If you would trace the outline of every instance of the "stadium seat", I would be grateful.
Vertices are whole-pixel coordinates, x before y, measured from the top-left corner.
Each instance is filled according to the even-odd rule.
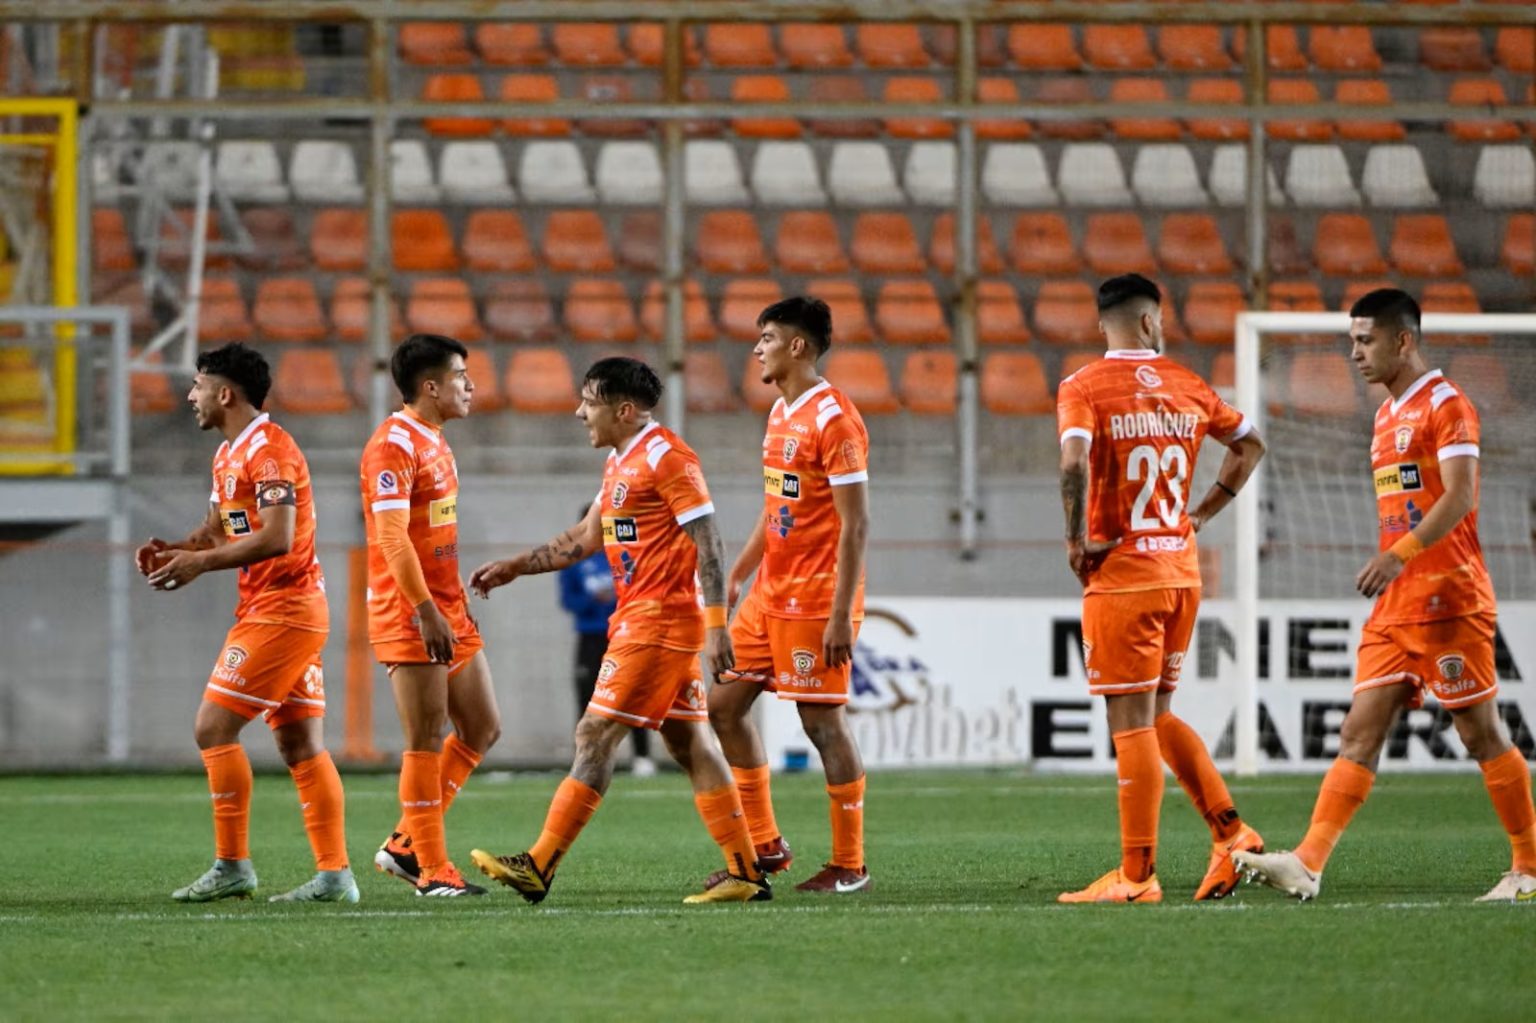
[[[1339,146],[1330,144],[1294,145],[1289,154],[1285,178],[1285,189],[1297,205],[1303,207],[1334,208],[1360,205],[1361,199],[1354,185],[1345,155]]]
[[[1224,206],[1246,206],[1247,184],[1247,146],[1238,142],[1216,146],[1210,166],[1209,183],[1210,192],[1218,204]],[[1268,166],[1266,171],[1269,199],[1274,206],[1283,203],[1285,198],[1272,166]]]
[[[1103,352],[1096,350],[1077,350],[1064,353],[1059,368],[1055,390],[1059,392],[1060,383],[1084,368],[1097,362],[1103,358]]]
[[[1210,386],[1220,395],[1231,401],[1235,388],[1235,355],[1229,351],[1221,351],[1216,353],[1212,361],[1209,380]]]
[[[1177,121],[1171,118],[1112,118],[1109,126],[1118,138],[1136,141],[1175,141],[1181,136],[1181,130]],[[1118,77],[1112,82],[1109,98],[1111,102],[1163,103],[1169,99],[1163,80],[1159,78]]]
[[[1460,276],[1466,272],[1457,254],[1445,216],[1437,214],[1400,215],[1396,220],[1389,248],[1389,258],[1400,272],[1417,277],[1431,277]]]
[[[1244,101],[1242,84],[1234,78],[1198,79],[1190,83],[1185,97],[1191,103],[1216,104],[1240,104]],[[1240,117],[1226,118],[1212,117],[1188,118],[1186,125],[1189,131],[1195,138],[1210,141],[1247,140],[1249,133],[1249,123]]]
[[[1508,71],[1522,75],[1531,75],[1536,72],[1536,28],[1509,26],[1498,28],[1495,46],[1495,52],[1498,62]]]
[[[209,276],[203,279],[200,305],[198,334],[202,342],[247,341],[252,333],[252,327],[238,281],[234,278]]]
[[[815,275],[847,272],[850,262],[843,249],[837,226],[829,213],[816,211],[787,212],[780,218],[775,245],[775,259],[781,269],[787,273]]]
[[[739,389],[744,400],[751,411],[761,414],[769,412],[781,396],[777,386],[771,382],[765,382],[762,378],[762,368],[755,358],[749,357],[744,361],[743,373]]]
[[[1382,142],[1401,141],[1406,135],[1404,126],[1396,120],[1379,120],[1352,119],[1337,121],[1336,129],[1340,138],[1351,141]],[[1343,104],[1355,104],[1363,106],[1389,106],[1392,102],[1392,96],[1388,85],[1385,81],[1374,79],[1351,79],[1338,82],[1335,95],[1336,102]]]
[[[547,216],[541,249],[544,261],[552,271],[573,273],[609,272],[616,269],[616,262],[608,241],[602,218],[595,210],[555,210]]]
[[[428,76],[424,85],[422,99],[428,102],[479,102],[485,98],[480,79],[472,74],[442,73]],[[431,134],[439,136],[489,136],[494,129],[494,122],[488,118],[442,117],[423,118],[423,127]]]
[[[323,140],[301,140],[294,146],[289,163],[289,181],[296,197],[304,202],[353,203],[362,201],[362,190],[358,177],[355,157],[348,143]]]
[[[1070,107],[1093,102],[1095,98],[1089,81],[1085,78],[1047,78],[1038,86],[1036,98],[1041,103]],[[1042,120],[1035,128],[1045,138],[1080,141],[1095,139],[1104,135],[1107,130],[1107,124],[1100,120],[1088,118]]]
[[[1083,267],[1065,219],[1058,213],[1021,213],[1015,218],[1009,248],[1012,266],[1020,273],[1028,275],[1067,275],[1079,273]]]
[[[983,69],[999,68],[1007,64],[1006,41],[1007,27],[1000,24],[979,23],[975,27],[975,40],[978,66]],[[947,26],[931,26],[931,47],[939,63],[949,66],[956,64],[958,43],[956,33],[947,30]]]
[[[1035,330],[1042,340],[1056,344],[1093,344],[1099,340],[1098,315],[1095,292],[1090,284],[1077,280],[1048,280],[1041,284],[1033,310]]]
[[[975,136],[981,140],[1006,141],[1029,139],[1033,134],[1033,129],[1028,121],[1018,118],[979,120],[975,122]],[[1001,77],[982,77],[977,82],[977,102],[981,104],[995,103],[1000,104],[1015,104],[1020,102],[1020,95],[1017,84],[1013,78]]]
[[[815,155],[808,144],[798,141],[766,141],[758,146],[753,158],[751,173],[751,188],[759,203],[766,205],[791,206],[821,206],[826,204],[827,197],[821,186]]]
[[[704,205],[744,205],[750,201],[743,179],[735,147],[729,142],[713,140],[692,140],[685,144],[685,171],[686,193],[689,202]]]
[[[475,59],[469,48],[465,25],[461,22],[402,22],[397,29],[398,54],[406,63],[430,67],[467,66]]]
[[[1421,308],[1424,312],[1451,313],[1482,313],[1482,307],[1475,290],[1466,281],[1434,281],[1426,283],[1419,297]],[[1487,338],[1478,338],[1475,343],[1486,343]],[[1462,338],[1463,342],[1474,339]]]
[[[518,186],[524,200],[529,202],[586,205],[595,201],[595,193],[588,181],[586,168],[577,145],[570,140],[541,140],[525,144],[519,158]]]
[[[980,383],[980,396],[983,407],[991,414],[1002,416],[1054,415],[1056,405],[1038,357],[1031,352],[996,352],[987,355],[982,365]]]
[[[475,25],[474,36],[475,46],[486,63],[499,66],[531,67],[545,65],[550,59],[550,53],[545,44],[542,24],[529,22],[482,22]]]
[[[632,302],[622,281],[610,279],[579,278],[571,282],[565,296],[563,319],[572,340],[584,342],[632,342],[638,339],[638,327]]]
[[[854,280],[834,278],[819,278],[808,282],[806,293],[827,303],[832,316],[835,344],[861,344],[874,341],[875,333],[860,288]]]
[[[1480,29],[1467,26],[1427,26],[1419,31],[1420,60],[1423,65],[1434,70],[1444,72],[1485,71],[1491,68]]]
[[[863,22],[855,26],[855,47],[860,59],[866,66],[874,68],[921,68],[929,66],[930,58],[916,25]]]
[[[433,205],[441,202],[441,193],[434,179],[431,161],[423,141],[419,139],[394,139],[389,144],[391,198],[395,203]]]
[[[611,23],[567,23],[555,23],[552,29],[552,40],[557,63],[579,67],[617,67],[626,64],[626,56],[619,42],[618,25]],[[632,37],[638,26],[630,29]]]
[[[896,77],[885,80],[883,99],[887,104],[940,103],[947,99],[937,79],[925,77]],[[951,138],[954,134],[954,125],[940,118],[892,116],[885,119],[885,130],[891,137],[917,139]]]
[[[459,264],[450,227],[443,213],[436,209],[407,209],[394,211],[392,215],[392,235],[393,261],[396,269],[406,271],[444,271],[456,269]]]
[[[704,214],[699,221],[696,230],[697,255],[704,269],[709,272],[721,274],[747,274],[766,273],[769,268],[767,256],[754,215],[748,211],[712,211]]]
[[[510,203],[516,198],[508,181],[507,168],[499,146],[494,142],[483,140],[447,142],[443,145],[440,153],[438,178],[445,197],[450,202],[473,204]]]
[[[1082,247],[1083,255],[1091,271],[1096,275],[1105,276],[1133,272],[1151,275],[1156,272],[1156,265],[1143,229],[1141,215],[1137,213],[1094,213],[1087,218]]]
[[[731,102],[744,105],[755,103],[784,103],[793,100],[786,78],[776,75],[744,75],[732,79],[730,90]],[[776,117],[756,118],[738,117],[731,121],[732,130],[740,137],[790,139],[801,137],[802,129],[800,122],[792,117]]]
[[[909,412],[922,415],[954,415],[957,406],[958,374],[955,352],[946,350],[928,350],[908,353],[900,377],[899,392],[901,403]]]
[[[926,280],[903,280],[887,280],[879,287],[875,307],[875,323],[887,342],[898,344],[947,344],[950,340],[950,331],[945,318],[944,310],[931,283]]]
[[[704,53],[708,62],[717,67],[744,68],[762,68],[776,66],[778,60],[769,25],[762,23],[711,23],[704,27]]]
[[[468,283],[460,278],[433,277],[412,281],[406,311],[406,323],[413,332],[442,334],[466,342],[480,341],[483,335]]]
[[[1383,63],[1374,45],[1371,28],[1363,25],[1312,25],[1309,30],[1308,54],[1313,64],[1323,71],[1346,73],[1379,72]]]
[[[1177,71],[1224,71],[1232,68],[1234,62],[1223,41],[1222,27],[1214,25],[1166,25],[1157,30],[1157,54],[1169,69]]]
[[[840,141],[834,145],[829,168],[829,190],[836,204],[851,206],[905,206],[906,197],[897,184],[888,148],[879,142]]]
[[[1479,202],[1492,207],[1530,207],[1536,204],[1536,162],[1529,147],[1520,145],[1484,146],[1479,152],[1474,174],[1473,195]]]
[[[651,22],[630,24],[627,35],[628,49],[638,63],[646,67],[659,67],[664,63],[665,49],[665,35],[663,24]],[[683,43],[685,66],[696,67],[702,63],[702,54],[696,29],[692,26],[685,26],[683,32]]]
[[[1236,283],[1228,281],[1196,281],[1189,286],[1183,308],[1183,321],[1192,341],[1204,344],[1230,345],[1232,341],[1236,314],[1246,308],[1247,304],[1241,289]]]
[[[956,221],[953,212],[943,212],[935,219],[928,249],[928,259],[934,268],[947,275],[955,273],[957,258],[955,244]],[[1005,264],[994,240],[991,223],[982,211],[977,217],[976,225],[977,241],[977,272],[985,274],[1001,274],[1005,272]]]
[[[283,350],[279,356],[273,378],[271,399],[280,411],[302,415],[330,415],[350,411],[353,406],[335,350],[328,348],[298,348]]]
[[[1520,129],[1511,121],[1496,119],[1459,118],[1449,123],[1449,133],[1460,141],[1510,142],[1520,138]],[[1452,82],[1448,100],[1451,104],[1478,107],[1507,104],[1508,99],[1502,84],[1494,79],[1463,79]]]
[[[862,103],[870,100],[862,77],[833,75],[816,75],[810,80],[808,97],[811,101],[826,103]],[[880,132],[880,122],[871,118],[846,118],[811,118],[807,124],[814,133],[823,137],[860,139],[876,137]]]
[[[511,74],[502,78],[499,87],[499,99],[509,103],[538,103],[555,102],[560,98],[556,77],[548,74]],[[551,117],[518,117],[501,120],[502,130],[512,136],[535,137],[562,137],[571,134],[571,124],[567,119]]]
[[[533,251],[520,216],[512,210],[499,210],[484,209],[474,211],[466,220],[462,250],[466,265],[473,270],[485,272],[510,272],[525,273],[534,270],[536,265]]]
[[[167,373],[154,370],[135,370],[130,373],[130,410],[133,415],[158,415],[168,413],[183,407],[183,403],[173,389],[171,377]],[[148,361],[157,363],[161,361],[160,354],[156,352],[149,356]],[[43,384],[39,380],[39,391]]]
[[[194,209],[190,206],[167,209],[159,223],[159,259],[163,265],[179,272],[187,267],[190,257]],[[212,246],[221,246],[224,240],[220,217],[216,207],[210,207],[205,230],[205,239],[209,246],[205,259],[205,268],[220,269],[230,266],[232,259],[224,252],[215,250]]]
[[[149,141],[144,146],[142,165],[138,175],[141,180],[153,180],[158,191],[174,202],[191,202],[197,190],[198,166],[201,156],[200,146],[191,140]]]
[[[1287,383],[1289,406],[1301,414],[1329,417],[1345,417],[1354,415],[1360,410],[1361,404],[1356,388],[1354,372],[1347,359],[1332,351],[1298,351],[1292,357]]]
[[[1510,373],[1497,354],[1485,352],[1457,352],[1451,355],[1446,373],[1448,378],[1464,389],[1484,416],[1509,414],[1521,411],[1521,404],[1516,398],[1510,386]]]
[[[289,190],[283,179],[281,162],[273,145],[266,141],[227,141],[219,144],[214,171],[215,180],[229,198],[239,202],[283,203],[289,200]]]
[[[976,299],[978,341],[983,344],[1027,344],[1031,337],[1018,296],[1011,284],[1003,280],[982,280],[977,282]]]
[[[658,205],[663,201],[664,187],[664,176],[655,142],[637,141],[610,141],[603,144],[596,159],[595,174],[597,192],[604,204],[623,205]]]
[[[490,286],[486,295],[485,312],[485,325],[494,337],[500,340],[545,342],[555,338],[557,331],[553,305],[543,282],[536,275],[495,281]]]
[[[1020,68],[1033,71],[1073,71],[1083,67],[1084,61],[1077,48],[1072,26],[1064,24],[1013,24],[1008,27],[1007,49],[1012,62]]]
[[[252,250],[236,257],[239,264],[246,269],[261,272],[287,272],[307,268],[309,264],[309,256],[296,231],[292,215],[287,209],[260,207],[249,207],[240,211],[240,220],[252,242]]]
[[[1149,70],[1157,65],[1145,29],[1140,25],[1090,24],[1083,27],[1083,55],[1088,65],[1095,68],[1113,71]]]
[[[1366,294],[1375,290],[1397,287],[1397,282],[1389,279],[1371,279],[1367,280],[1356,280],[1347,282],[1342,294],[1339,306],[1340,311],[1347,311],[1353,307],[1354,303]]]
[[[1276,281],[1269,284],[1267,308],[1274,311],[1325,311],[1326,307],[1319,287],[1315,282],[1308,280],[1299,281]]]
[[[571,368],[563,352],[557,348],[513,349],[505,371],[503,390],[512,409],[519,412],[536,413],[573,414],[580,402],[572,379]]]
[[[1232,272],[1233,264],[1215,219],[1208,214],[1189,213],[1185,214],[1170,214],[1163,219],[1157,249],[1157,259],[1164,270],[1181,275],[1225,275]]]
[[[893,413],[901,410],[892,388],[888,370],[881,354],[871,350],[832,350],[824,361],[824,376],[846,394],[863,416]]]
[[[1325,120],[1301,119],[1280,119],[1269,121],[1265,127],[1269,138],[1291,141],[1321,141],[1333,138],[1333,125]],[[1313,81],[1306,79],[1277,79],[1269,81],[1267,89],[1268,102],[1275,106],[1313,104],[1321,102],[1321,96]]]
[[[366,279],[354,277],[338,279],[333,286],[329,312],[329,318],[336,336],[342,341],[353,342],[366,340],[369,336],[371,299],[369,283]],[[391,299],[387,302],[389,318],[390,336],[396,339],[405,337],[404,323],[396,303]]]
[[[1301,275],[1310,273],[1313,267],[1310,257],[1300,244],[1293,221],[1286,216],[1270,215],[1266,240],[1266,257],[1270,271],[1275,275]]]
[[[1202,207],[1209,204],[1210,198],[1201,185],[1193,154],[1189,148],[1181,144],[1153,144],[1139,147],[1134,160],[1131,175],[1132,188],[1139,202],[1146,206],[1161,207]]]
[[[617,253],[620,263],[627,268],[654,272],[660,270],[662,257],[662,226],[660,213],[654,210],[642,210],[626,213],[620,222],[617,246]]]
[[[1060,198],[1052,185],[1042,149],[1034,143],[998,143],[987,147],[983,160],[981,176],[981,189],[988,202],[1005,207],[1052,207],[1059,204]]]
[[[305,277],[264,278],[259,284],[253,311],[253,317],[256,328],[263,336],[280,341],[315,342],[326,339],[327,329],[320,303],[312,281]]]
[[[1057,181],[1063,197],[1069,205],[1098,206],[1132,206],[1132,199],[1119,158],[1113,147],[1105,143],[1076,143],[1063,146]]]
[[[734,340],[756,342],[762,333],[757,325],[757,318],[766,307],[784,298],[783,288],[775,278],[739,278],[726,282],[721,297],[718,314],[719,325],[723,333]],[[837,330],[841,334],[841,323]]]
[[[92,264],[95,271],[133,270],[137,268],[133,244],[128,234],[122,211],[115,207],[98,207],[91,210],[92,236]]]
[[[590,75],[584,77],[579,84],[579,93],[591,106],[605,108],[636,102],[630,79],[619,75]],[[589,117],[576,120],[576,127],[585,135],[596,138],[644,138],[651,133],[651,123],[638,118]],[[656,85],[641,79],[641,85]]]
[[[499,385],[494,356],[489,348],[471,348],[465,361],[467,374],[473,386],[472,407],[476,413],[494,413],[504,410],[508,403]]]
[[[925,272],[926,265],[911,223],[903,213],[861,213],[854,224],[851,248],[853,262],[860,272],[868,274],[909,274]]]
[[[1265,51],[1266,65],[1270,71],[1292,72],[1308,70],[1308,62],[1300,47],[1295,26],[1271,24],[1265,30]],[[1234,56],[1241,63],[1246,55],[1246,26],[1239,26],[1232,38]]]
[[[1367,153],[1361,180],[1361,189],[1370,204],[1383,207],[1426,207],[1439,205],[1439,197],[1431,185],[1420,150],[1413,145],[1374,145]]]
[[[853,62],[853,56],[848,47],[844,25],[832,23],[787,23],[779,26],[779,46],[789,66],[796,69],[813,70],[849,67]]]
[[[687,341],[714,341],[717,334],[701,284],[697,280],[689,279],[684,282],[684,336]],[[655,341],[665,340],[666,298],[663,281],[653,279],[648,285],[641,303],[640,321],[643,339]]]
[[[717,413],[734,411],[741,405],[731,382],[724,360],[719,353],[714,351],[690,351],[685,354],[684,365],[684,384],[687,410],[696,413]]]
[[[1354,277],[1383,274],[1387,268],[1370,225],[1364,217],[1357,214],[1330,213],[1322,215],[1317,224],[1313,250],[1313,259],[1318,268],[1327,275]]]

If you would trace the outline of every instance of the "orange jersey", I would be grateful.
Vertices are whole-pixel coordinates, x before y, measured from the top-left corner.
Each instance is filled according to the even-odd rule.
[[[264,485],[282,481],[293,485],[296,529],[289,552],[239,568],[237,619],[244,622],[284,625],[307,630],[326,631],[329,623],[322,570],[315,551],[316,512],[307,462],[291,436],[262,412],[231,442],[222,443],[213,460],[211,501],[217,508],[227,541],[237,541],[261,528]]]
[[[791,407],[781,397],[772,408],[764,440],[765,550],[757,585],[769,617],[829,618],[836,584],[838,548],[842,524],[833,500],[833,487],[868,482],[868,434],[858,410],[844,393],[824,380],[801,395]],[[864,578],[860,577],[852,606],[854,620],[863,620]]]
[[[1457,457],[1479,457],[1480,425],[1476,409],[1462,391],[1435,369],[1421,377],[1398,399],[1385,401],[1376,415],[1371,457],[1379,521],[1379,548],[1384,551],[1416,525],[1445,493],[1440,467],[1441,460]],[[1477,530],[1476,502],[1472,510],[1445,536],[1411,560],[1377,600],[1370,621],[1378,625],[1426,622],[1496,610],[1491,580],[1484,563]]]
[[[425,422],[407,410],[396,411],[381,424],[364,448],[361,464],[361,488],[368,548],[368,598],[369,638],[372,643],[420,639],[414,609],[401,592],[377,543],[377,514],[388,511],[409,510],[409,537],[421,566],[432,600],[451,624],[456,637],[475,632],[458,568],[457,525],[458,479],[455,462],[441,429]]]
[[[1121,592],[1201,585],[1195,539],[1187,514],[1189,491],[1201,443],[1207,434],[1225,444],[1244,437],[1252,427],[1242,415],[1220,398],[1197,374],[1151,350],[1115,350],[1064,380],[1058,393],[1058,424],[1062,443],[1075,436],[1089,442],[1088,535],[1091,540],[1121,540],[1090,578],[1087,593]]]
[[[632,438],[623,452],[609,453],[599,497],[605,553],[614,578],[617,606],[609,622],[609,640],[631,644],[656,645],[694,653],[702,649],[705,630],[697,572],[697,549],[683,526],[715,511],[696,455],[678,435],[653,422]]]

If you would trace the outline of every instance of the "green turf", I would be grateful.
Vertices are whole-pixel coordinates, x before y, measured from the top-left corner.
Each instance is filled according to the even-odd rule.
[[[1507,866],[1508,848],[1476,775],[1384,777],[1329,868],[1320,902],[1302,906],[1253,887],[1218,905],[1187,902],[1206,864],[1208,834],[1170,781],[1159,870],[1168,900],[1148,907],[1056,907],[1055,894],[1090,881],[1117,857],[1113,780],[995,772],[900,772],[874,775],[868,792],[868,843],[875,890],[856,898],[801,895],[784,882],[770,905],[692,908],[679,903],[718,863],[681,778],[619,779],[541,907],[529,907],[504,888],[481,900],[422,901],[399,881],[361,869],[359,906],[278,906],[256,901],[182,907],[166,896],[201,873],[211,858],[207,792],[197,777],[0,778],[7,853],[0,877],[0,1018],[9,1019],[678,1019],[1302,1019],[1484,1020],[1530,1018],[1531,951],[1536,945],[1536,907],[1472,905]],[[450,850],[465,867],[471,845],[515,852],[535,838],[555,776],[476,777],[449,815]],[[258,778],[252,824],[252,854],[267,895],[303,882],[311,864],[292,787],[283,776]],[[1275,846],[1292,844],[1305,824],[1317,779],[1280,777],[1236,786],[1240,808]],[[779,819],[799,854],[790,881],[807,876],[828,850],[825,797],[816,777],[777,780]],[[392,777],[348,778],[350,848],[360,868],[394,818]]]

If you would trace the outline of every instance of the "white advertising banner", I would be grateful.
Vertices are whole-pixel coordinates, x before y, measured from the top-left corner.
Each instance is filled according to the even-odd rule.
[[[1106,770],[1114,763],[1101,700],[1088,696],[1082,661],[1079,605],[1074,600],[891,598],[871,601],[855,655],[849,716],[867,766],[1029,765],[1042,770]],[[1363,601],[1271,601],[1260,604],[1260,770],[1318,770],[1326,767],[1338,750],[1338,733],[1351,697],[1354,646],[1371,604]],[[1172,707],[1208,742],[1219,760],[1230,760],[1236,695],[1232,604],[1212,600],[1203,605]],[[1500,712],[1526,759],[1536,759],[1530,722],[1536,721],[1536,695],[1530,680],[1536,669],[1536,602],[1501,604],[1497,652]],[[1448,714],[1430,699],[1423,708],[1406,713],[1390,736],[1382,760],[1383,769],[1470,767]],[[764,740],[774,767],[818,762],[792,703],[771,699],[760,700]]]

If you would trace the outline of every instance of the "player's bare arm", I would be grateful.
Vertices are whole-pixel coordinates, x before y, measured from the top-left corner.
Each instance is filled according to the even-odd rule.
[[[185,587],[203,573],[241,567],[286,554],[291,550],[296,529],[296,500],[293,486],[287,483],[263,484],[258,500],[262,522],[248,537],[199,549],[183,549],[170,554],[147,579],[154,589],[167,590]],[[274,495],[268,504],[267,494]]]
[[[1266,453],[1266,447],[1256,430],[1251,430],[1246,435],[1228,444],[1216,481],[1189,516],[1194,531],[1198,533],[1205,523],[1218,514],[1236,497]]]
[[[1065,540],[1070,568],[1084,586],[1088,586],[1088,577],[1105,554],[1119,544],[1119,538],[1103,541],[1090,541],[1087,535],[1086,513],[1088,482],[1088,442],[1080,437],[1070,437],[1061,444],[1060,483],[1066,530]]]
[[[557,571],[582,560],[601,547],[603,540],[600,508],[595,502],[582,521],[545,543],[507,559],[487,562],[472,572],[469,586],[480,597],[487,598],[491,590],[511,582],[520,576]]]
[[[755,572],[761,563],[766,542],[765,519],[759,514],[752,532],[733,565],[727,579],[727,609],[732,609],[737,605],[742,589]]]
[[[823,640],[823,658],[828,667],[838,667],[852,659],[854,636],[852,605],[857,588],[864,573],[865,554],[869,527],[869,516],[867,483],[860,482],[831,487],[833,503],[840,521],[836,580],[828,623]]]
[[[225,542],[217,503],[210,503],[208,513],[203,522],[182,541],[170,542],[153,536],[135,550],[135,563],[141,574],[147,576],[158,568],[166,559],[169,552],[192,550],[205,550]]]
[[[706,607],[724,609],[726,596],[724,569],[724,548],[713,513],[692,520],[681,527],[697,548],[697,571]],[[707,628],[703,656],[705,665],[711,674],[716,676],[734,667],[734,656],[727,628],[722,620],[719,624],[712,624]]]
[[[1370,598],[1380,595],[1402,571],[1405,565],[1414,555],[1448,535],[1463,518],[1475,508],[1478,482],[1478,458],[1471,456],[1460,456],[1442,461],[1439,465],[1445,493],[1424,516],[1420,523],[1389,549],[1378,554],[1367,563],[1357,576],[1356,587],[1361,594]]]

